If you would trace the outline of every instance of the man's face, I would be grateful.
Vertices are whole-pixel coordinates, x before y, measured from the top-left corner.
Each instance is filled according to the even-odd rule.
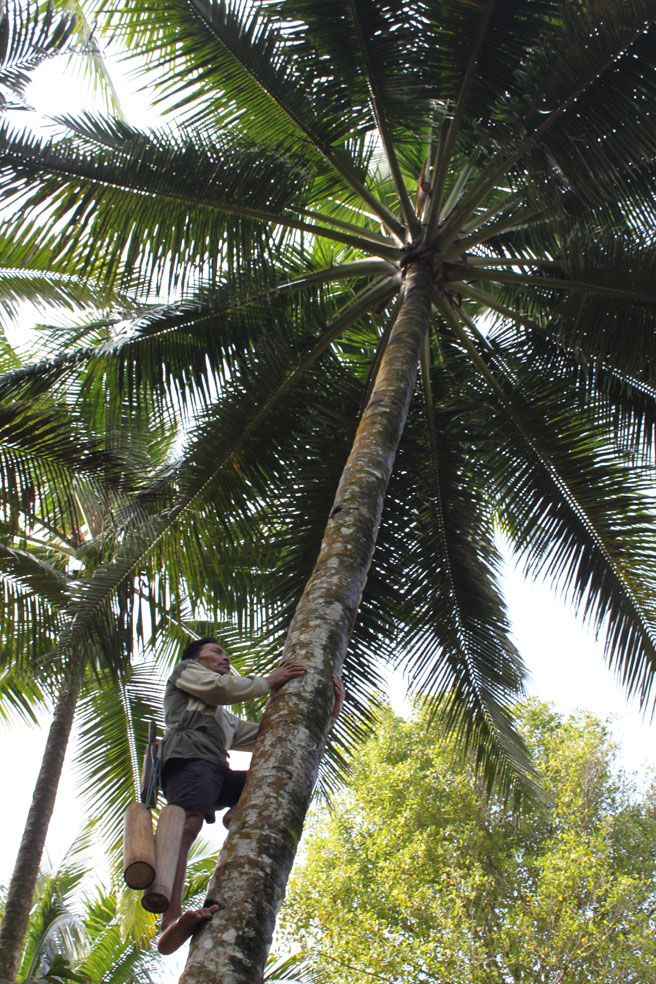
[[[220,674],[227,674],[230,670],[230,659],[228,655],[222,647],[216,643],[205,643],[196,656],[197,661],[209,669]]]

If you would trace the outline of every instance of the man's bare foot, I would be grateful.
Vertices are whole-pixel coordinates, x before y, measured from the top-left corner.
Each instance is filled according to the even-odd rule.
[[[215,903],[208,907],[195,910],[190,910],[184,913],[164,930],[159,938],[157,946],[160,953],[168,955],[174,952],[182,946],[186,940],[190,938],[201,924],[210,919],[219,908]]]
[[[231,823],[235,813],[235,809],[236,808],[232,807],[227,810],[222,819],[222,823],[226,829],[229,829]]]

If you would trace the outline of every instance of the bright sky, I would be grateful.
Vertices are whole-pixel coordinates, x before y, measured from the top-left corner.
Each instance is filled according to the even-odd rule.
[[[553,594],[545,584],[527,582],[518,571],[509,569],[506,578],[506,591],[514,639],[530,673],[528,688],[529,694],[553,703],[560,712],[569,713],[577,709],[587,710],[600,717],[613,716],[613,732],[620,747],[622,764],[627,770],[639,773],[645,781],[650,771],[656,770],[656,723],[651,723],[650,716],[642,714],[636,700],[627,701],[623,692],[604,662],[602,640],[595,639],[592,631],[584,627],[562,600]]]

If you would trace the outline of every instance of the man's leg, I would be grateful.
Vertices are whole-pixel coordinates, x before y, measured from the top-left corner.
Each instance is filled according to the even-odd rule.
[[[162,918],[158,950],[164,954],[170,954],[179,948],[193,933],[200,924],[211,917],[216,907],[208,906],[182,914],[182,899],[189,852],[205,821],[212,822],[214,815],[214,806],[223,782],[222,770],[206,760],[171,759],[165,766],[163,778],[164,791],[168,801],[181,806],[185,811],[185,819],[176,872],[169,905]]]
[[[244,787],[247,775],[247,770],[227,770],[219,798],[216,805],[219,810],[228,806],[229,808],[224,815],[222,819],[223,825],[228,829],[234,816],[236,806]]]
[[[183,805],[188,797],[194,798],[196,803],[209,796],[209,805],[203,811],[186,809],[183,835],[170,904],[162,918],[162,930],[158,943],[158,950],[163,954],[170,954],[179,948],[195,931],[201,923],[209,919],[220,907],[207,899],[204,908],[181,913],[181,905],[189,851],[202,826],[204,819],[216,809],[235,806],[243,789],[247,773],[243,771],[232,771],[226,768],[216,768],[203,760],[189,760],[173,766],[169,771],[172,775],[169,782],[165,774],[165,792],[169,801]]]
[[[169,906],[162,916],[162,930],[164,930],[181,915],[182,896],[190,848],[198,835],[203,825],[204,817],[202,813],[195,811],[186,812],[175,877]]]
[[[204,819],[203,813],[195,811],[186,812],[176,872],[169,906],[162,916],[161,925],[161,933],[158,943],[158,948],[161,953],[168,954],[178,949],[192,934],[199,923],[212,914],[203,915],[207,910],[192,910],[182,915],[182,897],[190,848],[201,830]]]

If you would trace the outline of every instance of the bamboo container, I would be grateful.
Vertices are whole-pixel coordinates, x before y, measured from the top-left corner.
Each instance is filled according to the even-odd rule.
[[[126,809],[124,817],[123,852],[123,859],[124,879],[129,887],[135,889],[146,889],[155,879],[156,866],[155,841],[153,834],[151,812],[143,803],[133,803]]]
[[[162,809],[159,819],[155,839],[156,871],[155,879],[142,895],[142,906],[149,911],[157,913],[165,912],[169,905],[177,867],[185,817],[185,812],[180,806],[168,805]]]

